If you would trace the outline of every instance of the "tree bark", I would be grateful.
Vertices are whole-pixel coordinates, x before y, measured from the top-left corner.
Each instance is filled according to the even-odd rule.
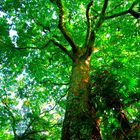
[[[77,55],[75,60],[73,63],[73,67],[72,69],[70,91],[68,95],[67,100],[66,111],[64,121],[63,123],[62,134],[61,140],[101,140],[101,136],[100,134],[99,127],[96,120],[97,120],[95,108],[90,104],[90,97],[89,99],[90,90],[89,86],[90,82],[90,74],[89,76],[90,68],[90,56],[85,57],[87,58],[81,57],[79,56],[81,55]]]

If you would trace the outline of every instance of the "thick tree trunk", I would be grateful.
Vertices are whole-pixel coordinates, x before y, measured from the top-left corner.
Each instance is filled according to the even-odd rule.
[[[67,99],[67,103],[65,117],[63,125],[62,134],[61,140],[101,140],[100,132],[99,129],[98,125],[96,121],[96,113],[94,108],[90,103],[89,95],[90,93],[89,83],[90,81],[89,71],[90,69],[90,57],[89,57],[85,59],[77,57],[77,58],[73,63],[73,65],[71,79],[70,91]]]

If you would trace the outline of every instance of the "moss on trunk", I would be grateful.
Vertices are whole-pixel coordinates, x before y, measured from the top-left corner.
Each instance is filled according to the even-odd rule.
[[[90,57],[85,58],[87,59],[77,57],[77,58],[73,63],[73,67],[72,71],[71,80],[70,90],[69,94],[67,98],[67,103],[65,117],[63,125],[62,136],[61,140],[93,140],[91,139],[97,140],[95,139],[100,140],[101,138],[100,133],[96,120],[96,112],[94,108],[90,103],[89,95],[90,93],[89,85],[90,79],[90,74],[89,76],[90,68]]]

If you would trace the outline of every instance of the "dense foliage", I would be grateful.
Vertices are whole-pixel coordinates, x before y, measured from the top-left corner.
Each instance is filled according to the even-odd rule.
[[[70,80],[73,59],[71,53],[72,49],[65,37],[60,30],[58,26],[60,21],[59,8],[55,0],[4,0],[0,2],[0,111],[0,139],[4,140],[8,140],[16,138],[20,140],[24,139],[45,140],[57,140],[61,138],[62,125],[67,102],[66,98],[69,92]],[[140,5],[139,1],[129,0],[117,0],[113,1],[109,1],[106,13],[106,19],[101,27],[96,27],[96,36],[90,66],[91,64],[90,73],[90,92],[91,103],[96,109],[103,140],[109,139],[113,139],[113,135],[120,135],[121,131],[123,134],[122,138],[138,139],[140,136],[140,116],[139,112],[140,106],[140,26],[140,20],[132,14],[132,9],[138,12],[140,9]],[[88,23],[86,16],[86,9],[91,0],[85,0],[81,1],[77,0],[62,0],[64,6],[66,27],[75,43],[81,48],[86,44],[86,34]],[[101,25],[99,16],[103,6],[104,0],[95,0],[93,7],[91,9],[92,26]],[[122,124],[123,121],[118,117],[124,113],[126,120],[125,124]],[[120,13],[127,10],[129,8],[127,15],[126,13],[119,16],[115,13]],[[125,132],[131,126],[131,132],[126,137]],[[112,19],[110,15],[116,15],[114,18]]]

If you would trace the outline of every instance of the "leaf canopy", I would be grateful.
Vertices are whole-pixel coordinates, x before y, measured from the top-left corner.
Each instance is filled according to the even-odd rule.
[[[44,139],[56,139],[56,140],[60,139],[62,124],[64,116],[66,99],[69,90],[70,78],[72,67],[72,61],[71,56],[73,49],[63,33],[59,29],[60,10],[55,0],[6,0],[2,0],[0,8],[0,90],[1,94],[0,111],[0,124],[1,128],[0,133],[0,140],[12,139],[16,134],[20,138],[33,138],[37,140]],[[124,103],[123,109],[125,110],[131,124],[135,126],[139,123],[140,91],[140,26],[139,19],[134,18],[130,13],[124,15],[112,18],[109,16],[128,10],[133,4],[134,0],[123,0],[109,1],[105,14],[106,19],[98,30],[97,26],[101,21],[99,16],[102,11],[104,0],[99,1],[95,0],[90,10],[90,16],[92,23],[92,28],[96,29],[96,37],[91,62],[91,77],[101,70],[106,70],[117,77],[118,83],[115,87],[119,93],[120,100]],[[86,9],[91,0],[85,0],[81,1],[77,0],[63,0],[65,26],[74,42],[78,48],[84,48],[87,40],[86,39],[87,29],[88,23],[86,15]],[[120,126],[115,117],[115,113],[108,107],[106,107],[103,112],[98,110],[97,114],[101,117],[104,117],[101,125],[101,129],[104,139],[109,138],[108,134],[113,132]],[[96,99],[98,108],[105,107],[101,98],[97,93]],[[135,0],[136,4],[133,9],[138,11],[140,7],[139,3]],[[103,83],[102,86],[106,85],[108,83]],[[53,39],[55,40],[52,42],[48,42]]]

